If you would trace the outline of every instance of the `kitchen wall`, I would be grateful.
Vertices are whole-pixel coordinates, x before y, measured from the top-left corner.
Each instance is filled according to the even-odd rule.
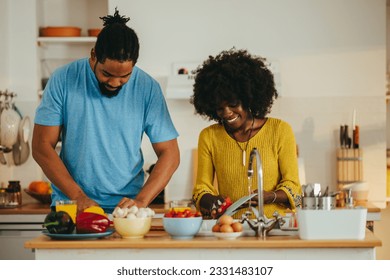
[[[2,35],[2,39],[0,41],[0,55],[0,66],[1,64],[0,71],[0,90],[4,91],[8,86],[7,72],[8,68],[8,55],[4,55],[8,53],[8,33],[9,35],[8,28],[8,13],[4,12],[2,12],[0,18],[0,34]],[[8,5],[6,1],[0,1],[0,11],[7,11],[8,9]]]
[[[355,108],[361,132],[361,147],[364,152],[364,179],[370,183],[371,190],[369,199],[381,207],[385,207],[386,167],[386,105],[384,100],[386,80],[386,1],[346,0],[297,1],[234,0],[194,1],[172,0],[163,1],[151,0],[108,0],[108,6],[111,13],[117,6],[121,13],[131,17],[130,25],[137,31],[141,42],[141,53],[138,65],[158,79],[165,91],[173,63],[187,62],[200,64],[207,56],[232,47],[248,49],[252,53],[269,58],[277,67],[281,97],[276,101],[271,116],[283,118],[292,125],[300,148],[300,154],[305,163],[307,182],[318,182],[332,189],[336,189],[336,162],[335,153],[338,146],[337,134],[340,124],[352,124],[352,113]],[[5,54],[0,59],[7,67],[0,69],[0,81],[8,88],[18,93],[17,104],[23,112],[33,118],[36,105],[40,66],[37,60],[37,49],[36,37],[41,18],[36,8],[37,0],[0,0],[0,22],[0,35],[8,39],[7,43],[1,39],[0,50]],[[190,198],[192,177],[191,150],[197,146],[197,138],[201,129],[210,123],[195,115],[187,99],[167,99],[171,114],[180,134],[181,164],[167,188],[167,199]],[[0,166],[0,181],[20,179],[24,187],[30,180],[42,178],[40,170],[31,158],[22,167]],[[144,151],[147,166],[156,160],[149,143],[145,138]]]
[[[304,0],[290,1],[242,0],[187,1],[177,0],[162,1],[144,0],[113,0],[109,2],[110,12],[117,6],[121,13],[131,17],[130,25],[137,31],[141,42],[140,66],[158,78],[164,88],[173,63],[188,62],[200,63],[209,56],[231,47],[244,48],[255,54],[265,56],[277,65],[281,97],[276,101],[271,116],[283,118],[292,125],[300,148],[300,153],[305,162],[307,182],[316,182],[336,188],[336,149],[338,145],[338,129],[341,124],[352,125],[353,109],[357,110],[357,122],[361,131],[361,147],[364,153],[364,179],[371,185],[370,200],[384,208],[386,177],[386,105],[384,100],[386,64],[386,1],[345,0],[317,1]],[[193,114],[193,109],[187,100],[167,100],[172,116],[181,135],[179,140],[182,156],[182,163],[167,188],[169,198],[189,197],[191,190],[191,150],[197,146],[197,137],[201,129],[210,123]],[[155,159],[149,144],[145,141],[146,160],[151,162]]]

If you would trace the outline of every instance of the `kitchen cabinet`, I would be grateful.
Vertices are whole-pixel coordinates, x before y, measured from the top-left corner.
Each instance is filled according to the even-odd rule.
[[[35,256],[32,250],[24,248],[24,244],[25,242],[41,235],[43,222],[45,217],[50,211],[49,205],[46,205],[38,203],[30,203],[17,208],[0,209],[0,260],[31,260],[35,258]]]

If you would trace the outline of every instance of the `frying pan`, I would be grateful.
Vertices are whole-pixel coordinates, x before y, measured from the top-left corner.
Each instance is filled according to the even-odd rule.
[[[18,136],[17,141],[13,146],[13,157],[14,163],[16,166],[22,164],[26,162],[30,154],[30,149],[28,140],[30,135],[30,130],[31,124],[30,120],[28,116],[25,116],[20,123],[18,131]]]

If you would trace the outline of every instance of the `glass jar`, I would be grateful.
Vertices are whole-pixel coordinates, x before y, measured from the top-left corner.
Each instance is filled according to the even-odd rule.
[[[21,190],[20,181],[9,181],[8,183],[8,187],[7,191],[8,193],[8,197],[9,205],[14,206],[21,206],[22,204],[22,199]]]
[[[7,205],[5,204],[8,204],[8,193],[6,192],[6,188],[0,188],[0,207],[3,206],[3,207]]]

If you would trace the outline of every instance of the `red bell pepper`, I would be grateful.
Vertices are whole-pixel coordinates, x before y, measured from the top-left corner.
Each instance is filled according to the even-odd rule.
[[[218,210],[218,214],[221,215],[232,205],[232,201],[231,201],[230,197],[226,197],[224,200],[224,201]]]
[[[107,229],[110,225],[110,220],[105,216],[100,214],[87,212],[80,212],[76,217],[76,229],[77,233],[81,234],[86,233],[101,233],[106,232]]]

